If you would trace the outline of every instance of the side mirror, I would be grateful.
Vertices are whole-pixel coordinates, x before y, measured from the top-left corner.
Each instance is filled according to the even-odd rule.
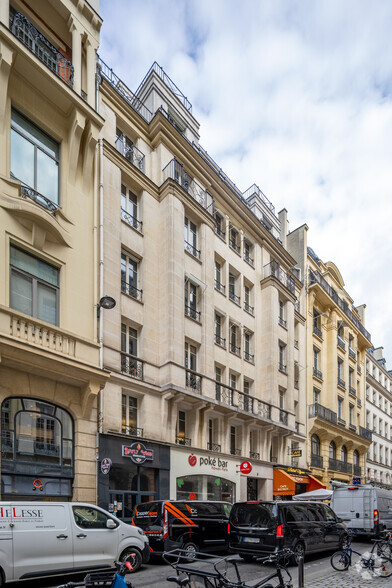
[[[112,519],[107,519],[106,526],[109,529],[113,529],[117,528],[117,526],[116,522]]]

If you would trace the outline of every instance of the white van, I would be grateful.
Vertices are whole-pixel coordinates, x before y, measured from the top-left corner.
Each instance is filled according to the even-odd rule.
[[[392,491],[385,489],[369,485],[348,485],[344,487],[334,488],[330,506],[339,518],[343,519],[346,524],[349,528],[355,529],[358,533],[366,535],[378,535],[381,530],[388,529],[392,529]]]
[[[87,503],[33,502],[0,502],[0,585],[6,582],[45,576],[113,567],[114,561],[124,559],[132,553],[131,562],[135,570],[148,561],[150,555],[148,539],[140,528],[126,524],[101,508]]]

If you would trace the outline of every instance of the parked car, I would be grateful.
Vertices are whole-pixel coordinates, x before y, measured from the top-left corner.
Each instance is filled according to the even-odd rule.
[[[230,503],[219,501],[200,501],[169,500],[144,503],[137,505],[134,510],[133,523],[143,529],[149,539],[151,555],[160,555],[165,551],[180,548],[185,550],[191,556],[196,552],[213,552],[226,550],[228,545],[228,524],[231,507]]]
[[[87,503],[33,502],[0,502],[0,585],[13,581],[88,570],[96,570],[113,567],[115,560],[125,560],[128,556],[135,570],[149,560],[149,551],[148,540],[141,529],[124,523],[103,509]]]
[[[369,484],[367,485],[349,485],[346,487],[335,488],[331,500],[331,506],[338,516],[344,520],[349,528],[355,529],[359,534],[377,536],[383,529],[392,529],[392,491],[386,489],[375,487]]]
[[[284,547],[288,547],[294,551],[293,563],[297,562],[299,557],[308,553],[336,549],[343,546],[347,539],[347,533],[345,525],[326,504],[315,502],[272,501],[268,502],[259,502],[237,503],[233,505],[229,523],[229,551],[240,555],[244,560],[249,561],[254,556],[261,556],[266,555]]]

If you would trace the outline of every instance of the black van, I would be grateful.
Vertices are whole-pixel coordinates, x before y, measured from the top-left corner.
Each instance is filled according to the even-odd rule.
[[[295,552],[292,563],[296,563],[298,557],[307,553],[336,549],[342,547],[347,539],[347,531],[345,525],[326,504],[320,502],[272,501],[270,502],[257,502],[237,503],[233,505],[229,523],[229,552],[238,553],[244,560],[249,561],[254,556],[263,556],[287,546]]]
[[[140,528],[145,532],[149,539],[151,555],[160,555],[162,552],[178,548],[184,549],[191,556],[196,552],[211,552],[227,550],[228,544],[228,526],[231,504],[226,502],[216,501],[186,501],[182,500],[176,501],[166,500],[168,501],[157,501],[139,504],[135,507],[133,516],[132,523]]]

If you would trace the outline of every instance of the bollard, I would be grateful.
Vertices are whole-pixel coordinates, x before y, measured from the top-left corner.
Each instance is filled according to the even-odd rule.
[[[301,555],[298,559],[298,588],[304,588],[304,557],[302,556]]]

